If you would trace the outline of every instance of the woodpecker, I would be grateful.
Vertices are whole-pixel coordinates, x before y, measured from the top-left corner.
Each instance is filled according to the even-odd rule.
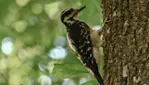
[[[77,16],[86,6],[82,7],[80,9],[76,9],[72,8],[65,10],[61,13],[61,22],[66,26],[67,36],[66,34],[68,43],[69,46],[72,50],[77,56],[77,57],[81,62],[87,69],[97,80],[100,85],[104,85],[103,80],[99,72],[97,63],[96,62],[96,61],[93,49],[99,46],[95,44],[99,41],[95,39],[94,40],[93,34],[94,36],[94,31],[84,22],[78,19],[77,20]],[[95,41],[92,41],[93,40]]]

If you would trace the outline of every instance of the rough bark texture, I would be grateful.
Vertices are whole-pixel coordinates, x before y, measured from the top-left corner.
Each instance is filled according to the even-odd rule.
[[[104,45],[104,64],[105,62],[104,71],[104,79],[105,85],[149,85],[149,0],[102,0],[103,15],[104,23],[105,23],[103,27]]]

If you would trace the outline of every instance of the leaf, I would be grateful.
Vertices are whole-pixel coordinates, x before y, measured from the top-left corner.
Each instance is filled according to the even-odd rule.
[[[57,66],[56,64],[52,74],[54,76],[61,79],[66,78],[71,78],[81,76],[86,74],[89,72],[80,64],[58,64]]]
[[[97,81],[95,80],[91,80],[87,82],[80,85],[99,85]]]

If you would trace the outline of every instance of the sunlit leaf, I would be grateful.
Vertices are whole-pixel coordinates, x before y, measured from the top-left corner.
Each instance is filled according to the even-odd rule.
[[[60,65],[55,65],[55,67],[53,71],[52,75],[58,78],[71,78],[80,76],[88,74],[87,70],[80,64],[58,64]]]
[[[82,85],[99,85],[97,81],[96,80],[93,80],[89,81],[85,83],[81,84]]]

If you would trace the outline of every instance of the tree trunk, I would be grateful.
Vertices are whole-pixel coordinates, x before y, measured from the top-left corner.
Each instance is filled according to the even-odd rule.
[[[103,32],[103,36],[104,46],[103,44],[104,52],[104,64],[105,62],[104,71],[104,79],[105,85],[149,85],[149,0],[102,0],[103,16],[104,21]]]

